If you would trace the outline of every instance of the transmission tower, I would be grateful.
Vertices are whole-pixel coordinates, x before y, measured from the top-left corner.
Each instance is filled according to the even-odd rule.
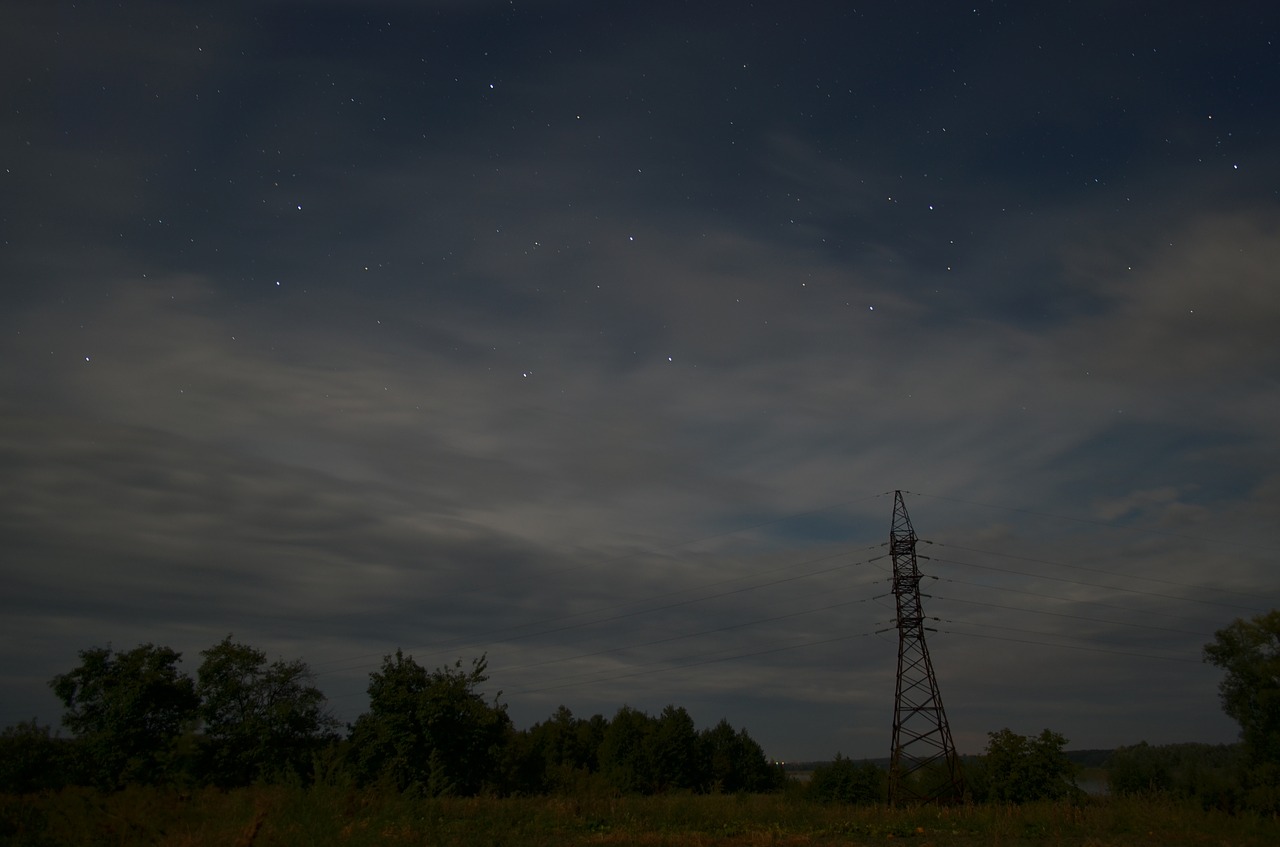
[[[917,565],[916,537],[900,491],[896,490],[889,549],[893,565],[893,591],[896,601],[899,642],[888,803],[959,801],[963,794],[963,779],[925,639],[926,628],[920,590],[921,574]]]

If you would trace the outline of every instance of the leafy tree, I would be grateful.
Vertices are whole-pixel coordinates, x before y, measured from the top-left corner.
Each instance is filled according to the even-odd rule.
[[[1038,736],[1021,736],[1006,728],[996,732],[991,732],[982,765],[974,775],[974,791],[978,798],[990,801],[1019,804],[1036,800],[1064,798],[1077,795],[1080,791],[1073,781],[1073,765],[1063,752],[1068,739],[1047,729]]]
[[[692,718],[685,708],[668,704],[654,723],[647,739],[648,746],[647,757],[653,768],[654,789],[658,791],[677,790],[692,790],[703,787],[705,770],[701,762],[699,737]]]
[[[567,707],[561,705],[548,720],[532,727],[530,733],[535,739],[549,766],[568,765],[574,767],[587,767],[594,759],[594,751],[585,749],[580,728],[582,721],[575,717]]]
[[[399,789],[420,792],[434,796],[450,794],[474,795],[499,775],[501,749],[512,727],[504,704],[486,702],[477,689],[487,680],[485,657],[473,661],[470,671],[461,670],[461,662],[430,672],[398,650],[394,656],[385,656],[381,670],[370,674],[370,710],[358,718],[350,733],[351,748],[359,775],[364,782],[385,781]]]
[[[201,698],[199,714],[204,723],[206,771],[210,779],[220,785],[241,785],[286,774],[309,775],[312,754],[332,737],[337,724],[327,711],[324,694],[311,683],[312,675],[306,663],[300,660],[268,662],[264,651],[234,642],[230,634],[218,644],[202,652],[204,659],[197,672],[196,692]]]
[[[81,665],[50,680],[50,686],[66,708],[62,721],[80,740],[91,764],[91,778],[103,787],[115,788],[130,782],[154,783],[172,774],[174,743],[195,718],[198,701],[192,680],[177,669],[181,653],[149,643],[119,654],[108,647],[80,651]]]
[[[708,790],[715,793],[735,793],[744,789],[740,783],[741,761],[741,752],[739,748],[739,736],[727,719],[722,718],[715,726],[703,731],[700,739],[707,772]]]
[[[1224,711],[1239,723],[1248,762],[1246,783],[1250,805],[1272,811],[1280,810],[1280,610],[1273,610],[1246,621],[1239,618],[1226,628],[1216,632],[1214,641],[1204,647],[1204,659],[1225,671],[1219,690]]]
[[[656,786],[655,774],[650,737],[654,734],[655,720],[642,711],[623,705],[609,722],[600,743],[599,754],[600,773],[615,789],[623,793],[652,793]]]
[[[806,791],[808,796],[823,802],[833,802],[855,804],[872,804],[884,801],[887,795],[888,774],[885,770],[869,762],[858,763],[837,753],[831,764],[815,767]]]
[[[1107,762],[1109,789],[1118,796],[1156,795],[1172,791],[1174,786],[1173,763],[1165,748],[1153,747],[1144,741],[1136,745],[1117,748]]]
[[[73,746],[65,740],[52,737],[50,727],[39,725],[34,719],[7,727],[0,734],[0,794],[23,794],[61,788],[74,781]]]
[[[770,791],[783,786],[786,775],[768,761],[759,745],[743,730],[736,730],[724,719],[713,728],[699,732],[686,709],[669,704],[657,718],[624,705],[610,722],[598,714],[587,720],[576,719],[563,705],[548,719],[517,735],[508,767],[515,776],[512,783],[522,791],[589,791],[597,783],[620,793],[647,794],[669,791],[717,792]]]
[[[593,773],[599,772],[600,766],[599,753],[609,722],[602,714],[595,714],[589,719],[577,721],[576,743],[574,749],[579,753],[581,765]]]
[[[531,792],[572,790],[580,786],[587,777],[598,769],[597,753],[607,722],[599,714],[588,720],[576,718],[568,708],[561,705],[549,719],[534,725],[521,735],[523,739],[512,752],[516,754],[516,783],[522,791]]]
[[[1274,610],[1246,621],[1238,619],[1229,626],[1215,633],[1215,640],[1204,648],[1205,660],[1223,669],[1226,674],[1219,686],[1224,711],[1240,724],[1242,740],[1250,754],[1262,761],[1280,762],[1280,610]]]
[[[722,792],[761,792],[774,790],[782,786],[786,778],[779,768],[768,761],[761,747],[745,730],[736,730],[723,718],[715,727],[703,731],[700,736],[708,790]]]
[[[1117,748],[1106,761],[1110,791],[1119,796],[1155,796],[1164,795],[1186,799],[1197,799],[1205,809],[1215,808],[1232,811],[1240,805],[1240,781],[1241,745],[1182,744],[1155,746],[1142,742],[1136,745]]]

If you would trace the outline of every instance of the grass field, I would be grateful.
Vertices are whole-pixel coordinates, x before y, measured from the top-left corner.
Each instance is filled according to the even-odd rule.
[[[1160,801],[1096,799],[1082,805],[1043,804],[1020,807],[981,806],[892,810],[881,807],[825,806],[786,795],[628,797],[609,796],[414,800],[391,794],[333,788],[266,787],[228,791],[133,788],[114,794],[72,788],[49,796],[0,797],[0,845],[74,845],[186,847],[294,845],[557,845],[668,845],[686,847],[720,845],[823,845],[908,843],[916,847],[935,845],[1267,845],[1280,844],[1280,821],[1251,815],[1233,816]]]

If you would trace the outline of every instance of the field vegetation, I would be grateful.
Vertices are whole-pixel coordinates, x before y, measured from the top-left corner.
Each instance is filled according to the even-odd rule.
[[[1181,845],[1274,845],[1280,837],[1280,823],[1253,812],[1232,814],[1164,797],[1116,797],[1066,801],[890,809],[882,804],[854,805],[809,800],[797,786],[769,794],[635,796],[604,793],[528,797],[414,798],[398,792],[349,787],[276,785],[225,790],[209,787],[188,791],[156,787],[132,787],[110,793],[88,787],[0,800],[0,843],[17,847],[45,847],[53,845],[191,847],[327,845],[549,845],[787,845],[906,844],[921,845]]]

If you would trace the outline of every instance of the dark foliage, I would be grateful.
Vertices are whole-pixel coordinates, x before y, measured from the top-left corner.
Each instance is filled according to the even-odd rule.
[[[731,793],[746,792],[767,792],[777,790],[785,784],[785,776],[781,768],[768,760],[759,744],[744,729],[736,730],[723,718],[716,726],[703,732],[700,739],[709,781],[707,786],[711,791]]]
[[[429,671],[400,651],[385,657],[379,670],[369,674],[370,709],[350,727],[347,739],[338,739],[322,693],[312,683],[309,668],[301,660],[269,662],[264,652],[228,637],[205,651],[195,682],[177,670],[178,652],[148,644],[118,655],[108,648],[82,651],[80,666],[50,682],[68,708],[64,720],[76,738],[59,740],[33,721],[7,728],[0,738],[0,790],[11,793],[36,792],[79,783],[115,789],[131,783],[171,782],[231,787],[279,781],[374,786],[422,796],[553,793],[586,791],[625,794],[770,792],[784,786],[786,777],[748,733],[722,721],[700,732],[686,709],[669,704],[657,717],[625,705],[609,720],[600,715],[580,720],[562,705],[549,719],[521,732],[513,728],[504,705],[480,691],[487,679],[485,658]]]
[[[835,759],[829,764],[820,765],[814,769],[806,790],[806,796],[823,802],[857,804],[872,804],[885,801],[887,794],[888,775],[885,770],[869,762],[858,763],[837,753]]]
[[[563,704],[548,720],[534,725],[526,731],[513,733],[509,758],[511,777],[507,787],[518,793],[570,792],[588,783],[599,770],[598,754],[608,723],[602,715],[596,715],[589,719],[576,718]]]
[[[313,754],[335,739],[337,723],[327,712],[324,695],[311,684],[311,671],[302,660],[270,662],[261,650],[233,642],[230,636],[202,653],[204,659],[198,671],[196,691],[200,698],[199,714],[203,723],[200,770],[204,779],[220,786],[246,785],[258,781],[270,781],[284,776],[310,780]]]
[[[1118,748],[1111,755],[1106,764],[1110,790],[1118,796],[1167,797],[1198,800],[1203,807],[1233,811],[1242,804],[1245,761],[1242,747],[1238,745],[1185,744],[1153,746],[1144,743]]]
[[[77,781],[77,748],[71,741],[53,736],[50,727],[40,725],[34,719],[5,728],[0,734],[0,794],[25,794],[58,789]]]
[[[1205,660],[1223,669],[1226,673],[1219,687],[1223,710],[1239,724],[1247,762],[1241,778],[1246,804],[1252,808],[1271,813],[1280,812],[1280,610],[1273,610],[1248,620],[1237,619],[1229,626],[1215,633],[1215,640],[1204,648]]]
[[[1032,801],[1078,797],[1082,793],[1073,780],[1074,767],[1063,751],[1067,741],[1063,736],[1046,729],[1038,736],[1021,736],[1007,729],[988,733],[989,739],[985,754],[976,764],[968,769],[969,786],[974,798],[980,802],[990,802],[1019,804]]]
[[[177,668],[181,654],[166,647],[145,644],[120,654],[107,647],[80,651],[81,665],[49,683],[66,708],[62,721],[75,735],[88,764],[90,779],[102,788],[116,788],[128,783],[153,784],[173,777],[177,769],[176,745],[181,735],[193,724],[199,702],[193,682]]]
[[[487,680],[485,657],[473,661],[470,671],[461,670],[461,662],[430,672],[398,650],[395,655],[385,657],[381,670],[371,674],[369,687],[370,709],[355,722],[350,735],[350,752],[358,780],[363,784],[384,783],[402,791],[409,790],[431,796],[475,794],[500,782],[503,746],[509,741],[511,726],[504,704],[486,702],[478,688]]]
[[[601,772],[607,782],[620,792],[646,794],[655,792],[657,788],[653,743],[652,739],[656,728],[654,719],[645,713],[629,706],[622,706],[605,729],[598,754]]]

